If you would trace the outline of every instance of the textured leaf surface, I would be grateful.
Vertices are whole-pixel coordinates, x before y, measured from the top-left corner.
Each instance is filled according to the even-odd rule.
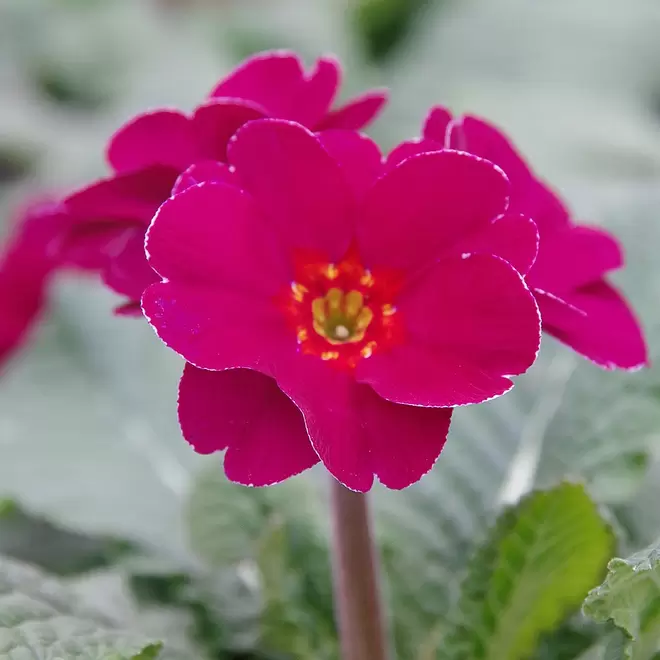
[[[564,483],[551,490],[535,492],[501,515],[485,544],[480,547],[471,561],[468,574],[462,586],[459,612],[460,618],[445,638],[438,657],[444,660],[524,660],[534,651],[542,633],[552,630],[573,610],[579,606],[588,590],[602,575],[614,542],[613,533],[581,485]]]
[[[660,547],[656,545],[648,548],[626,559],[614,558],[608,563],[608,573],[604,582],[590,592],[585,601],[583,609],[587,615],[600,622],[610,621],[620,628],[631,638],[631,642],[627,645],[625,657],[634,660],[650,660],[660,649]]]
[[[113,629],[112,622],[98,614],[81,611],[74,596],[55,580],[46,576],[28,565],[6,559],[0,559],[0,659],[5,660],[51,660],[58,658],[69,660],[149,660],[159,657],[161,643],[129,632]]]
[[[626,635],[620,630],[616,629],[614,631],[604,634],[601,639],[586,651],[577,657],[577,660],[626,660],[626,649],[628,642]]]
[[[251,488],[235,484],[226,480],[221,463],[211,460],[209,466],[200,472],[191,491],[186,507],[188,528],[191,544],[195,552],[211,566],[223,567],[246,558],[254,558],[258,555],[262,536],[269,533],[268,523],[275,517],[283,516],[287,519],[305,521],[309,524],[319,526],[316,531],[320,534],[321,503],[317,486],[304,475],[268,488]]]
[[[251,611],[259,648],[269,653],[283,654],[295,658],[313,658],[321,660],[337,657],[327,543],[320,507],[319,493],[315,483],[307,477],[290,480],[280,485],[264,489],[247,488],[230,482],[223,475],[221,466],[214,463],[211,468],[202,472],[193,488],[188,506],[188,520],[192,547],[198,555],[217,571],[234,565],[246,583],[242,596],[238,595],[230,602],[218,602],[216,611],[225,621],[233,619],[235,627],[246,629]],[[259,615],[255,618],[249,604],[256,597],[261,605]],[[247,616],[239,615],[242,608]]]
[[[298,525],[289,525],[275,519],[263,537],[258,560],[264,599],[264,608],[261,618],[261,644],[265,650],[286,654],[293,658],[313,658],[317,660],[334,660],[339,657],[338,643],[331,603],[329,561],[326,547],[320,544]]]

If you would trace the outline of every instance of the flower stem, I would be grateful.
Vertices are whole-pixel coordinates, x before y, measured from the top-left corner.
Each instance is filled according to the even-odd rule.
[[[335,598],[335,607],[339,630],[343,660],[388,660],[385,630],[382,614],[379,584],[379,569],[377,556],[372,537],[367,496],[347,489],[332,478],[331,493],[332,523],[332,551]]]

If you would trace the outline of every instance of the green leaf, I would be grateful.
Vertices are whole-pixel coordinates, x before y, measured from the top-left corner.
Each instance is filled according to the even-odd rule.
[[[578,608],[588,590],[595,584],[603,573],[614,543],[613,533],[582,485],[564,483],[551,490],[532,493],[500,516],[487,541],[477,551],[470,563],[468,574],[462,586],[460,601],[460,618],[446,636],[439,655],[444,660],[524,660],[535,650],[542,634],[553,630],[574,610]]]
[[[222,466],[214,463],[212,468],[202,471],[196,480],[187,504],[187,520],[190,543],[196,554],[211,566],[220,567],[230,565],[255,554],[256,545],[268,516],[267,504],[262,491],[245,487],[229,482],[223,474]]]
[[[120,564],[83,574],[65,578],[61,582],[75,597],[81,611],[85,612],[98,611],[111,618],[116,628],[137,631],[147,638],[160,640],[163,644],[162,654],[158,656],[159,660],[185,660],[206,658],[193,638],[193,622],[189,611],[172,602],[139,601],[131,587],[130,578],[143,561],[145,565],[154,565],[154,571],[160,562],[157,557],[145,556],[138,559],[132,558]],[[161,571],[166,567],[160,565]]]
[[[320,519],[320,502],[318,490],[310,480],[300,477],[269,488],[249,488],[228,481],[220,464],[213,462],[211,466],[200,473],[195,482],[187,504],[187,521],[191,545],[196,554],[211,566],[222,567],[250,558],[254,559],[259,554],[262,537],[273,517],[285,515],[288,520],[297,520],[315,526]]]
[[[140,612],[159,611],[170,616],[177,614],[175,621],[181,633],[178,640],[170,635],[172,628],[164,629],[159,637],[165,639],[167,655],[162,660],[170,660],[175,642],[182,651],[177,655],[175,660],[189,660],[191,653],[183,650],[193,642],[198,651],[194,657],[206,657],[220,660],[225,658],[234,659],[233,652],[242,651],[240,657],[244,660],[250,660],[248,652],[256,643],[256,626],[253,622],[259,612],[258,606],[247,617],[243,614],[245,595],[239,591],[241,586],[237,579],[232,585],[224,574],[189,575],[168,573],[157,570],[152,572],[147,565],[142,570],[131,575],[129,583],[135,598],[141,606]]]
[[[574,660],[582,653],[590,649],[597,639],[597,633],[594,625],[588,626],[584,625],[584,617],[573,617],[554,630],[543,636],[534,655],[534,660]]]
[[[237,617],[235,613],[249,602],[249,596],[256,597],[260,606],[256,619],[256,636],[263,651],[294,657],[313,657],[322,660],[336,657],[336,640],[326,531],[323,527],[318,488],[313,480],[305,478],[294,479],[267,489],[247,488],[231,483],[224,477],[221,466],[215,465],[200,475],[191,494],[188,509],[188,520],[192,546],[196,553],[218,572],[234,566],[238,575],[246,575],[254,593],[231,599],[228,612],[227,603],[220,599],[215,610],[215,619],[245,630],[248,617]]]
[[[354,21],[365,50],[370,59],[377,61],[386,60],[406,38],[411,35],[416,16],[424,7],[426,0],[360,0],[356,7]]]
[[[134,546],[128,542],[110,537],[84,535],[56,525],[44,518],[30,514],[11,501],[0,502],[0,553],[38,566],[52,573],[62,575],[79,573],[102,567],[115,562],[126,554],[135,550]]]
[[[626,660],[626,649],[628,642],[627,638],[621,630],[615,628],[611,633],[607,633],[602,636],[600,640],[582,654],[578,656],[576,660]]]
[[[27,510],[70,529],[91,535],[125,538],[158,548],[169,556],[185,557],[180,517],[174,513],[180,510],[194,455],[187,450],[175,420],[176,383],[181,371],[179,360],[146,334],[149,328],[141,324],[118,325],[111,315],[112,299],[90,282],[68,283],[61,303],[72,306],[39,332],[39,341],[0,380],[0,423],[3,441],[0,465],[0,496],[19,501]],[[113,345],[114,365],[99,345]]]
[[[264,606],[261,618],[261,642],[264,649],[281,653],[293,658],[313,658],[317,660],[333,660],[339,657],[336,632],[332,607],[331,583],[327,548],[295,524],[287,523],[282,518],[274,519],[262,539],[258,561],[261,577]]]
[[[607,577],[601,585],[592,590],[586,599],[583,608],[585,614],[600,622],[610,621],[625,632],[631,640],[626,649],[626,658],[633,660],[651,660],[660,649],[660,545],[654,545],[626,559],[614,558],[609,562]]]
[[[74,595],[56,580],[28,565],[5,558],[0,558],[0,657],[4,660],[17,660],[28,657],[37,660],[50,660],[54,658],[64,658],[68,660],[150,660],[159,657],[161,644],[132,632],[113,628],[113,622],[102,614],[85,609]]]

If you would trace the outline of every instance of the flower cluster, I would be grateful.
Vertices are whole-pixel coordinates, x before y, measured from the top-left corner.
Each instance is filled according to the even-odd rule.
[[[321,461],[333,476],[352,490],[367,491],[375,478],[395,490],[410,485],[431,469],[445,444],[453,408],[497,398],[513,387],[512,378],[531,367],[539,350],[541,327],[600,366],[632,369],[646,364],[646,350],[639,325],[623,298],[604,278],[623,263],[620,245],[603,230],[575,224],[562,201],[532,172],[502,132],[473,116],[454,118],[440,106],[429,113],[420,138],[402,143],[385,158],[373,141],[360,132],[378,113],[387,98],[382,91],[371,92],[336,110],[330,110],[341,77],[337,61],[323,57],[308,74],[295,54],[279,52],[254,56],[223,80],[191,115],[161,109],[135,118],[113,135],[106,153],[114,174],[64,199],[68,227],[62,239],[61,259],[100,272],[108,285],[127,299],[119,313],[143,313],[161,339],[186,360],[179,393],[179,418],[184,437],[200,454],[224,450],[226,476],[241,484],[263,486],[281,481]]]
[[[306,73],[298,57],[288,52],[268,53],[251,58],[216,86],[207,99],[190,114],[168,109],[156,110],[138,116],[119,129],[109,142],[106,156],[114,174],[69,196],[65,202],[74,224],[63,253],[68,261],[98,268],[108,286],[128,300],[116,311],[128,314],[140,314],[140,301],[143,290],[159,279],[147,264],[144,253],[145,232],[156,210],[170,195],[175,184],[182,185],[181,176],[190,181],[195,173],[181,174],[192,165],[206,169],[227,161],[227,143],[238,128],[249,121],[267,117],[290,119],[316,131],[331,129],[358,130],[369,122],[387,101],[384,91],[371,91],[334,110],[330,109],[339,87],[341,72],[338,62],[331,58],[320,58],[311,73]]]

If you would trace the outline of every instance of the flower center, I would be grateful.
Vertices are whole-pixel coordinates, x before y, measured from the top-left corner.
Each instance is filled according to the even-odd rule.
[[[366,331],[374,316],[372,310],[365,305],[364,296],[360,291],[352,290],[346,293],[339,288],[334,287],[329,289],[325,296],[314,298],[311,303],[312,311],[312,322],[314,330],[331,344],[339,344],[359,342],[363,339]]]
[[[397,312],[395,301],[404,281],[401,274],[395,271],[380,269],[374,271],[364,268],[356,249],[350,249],[343,259],[337,263],[330,262],[325,256],[303,250],[294,254],[294,277],[289,286],[277,295],[276,302],[295,338],[301,353],[319,358],[335,368],[353,370],[361,360],[368,359],[376,352],[386,350],[401,342],[404,330],[401,315]]]

